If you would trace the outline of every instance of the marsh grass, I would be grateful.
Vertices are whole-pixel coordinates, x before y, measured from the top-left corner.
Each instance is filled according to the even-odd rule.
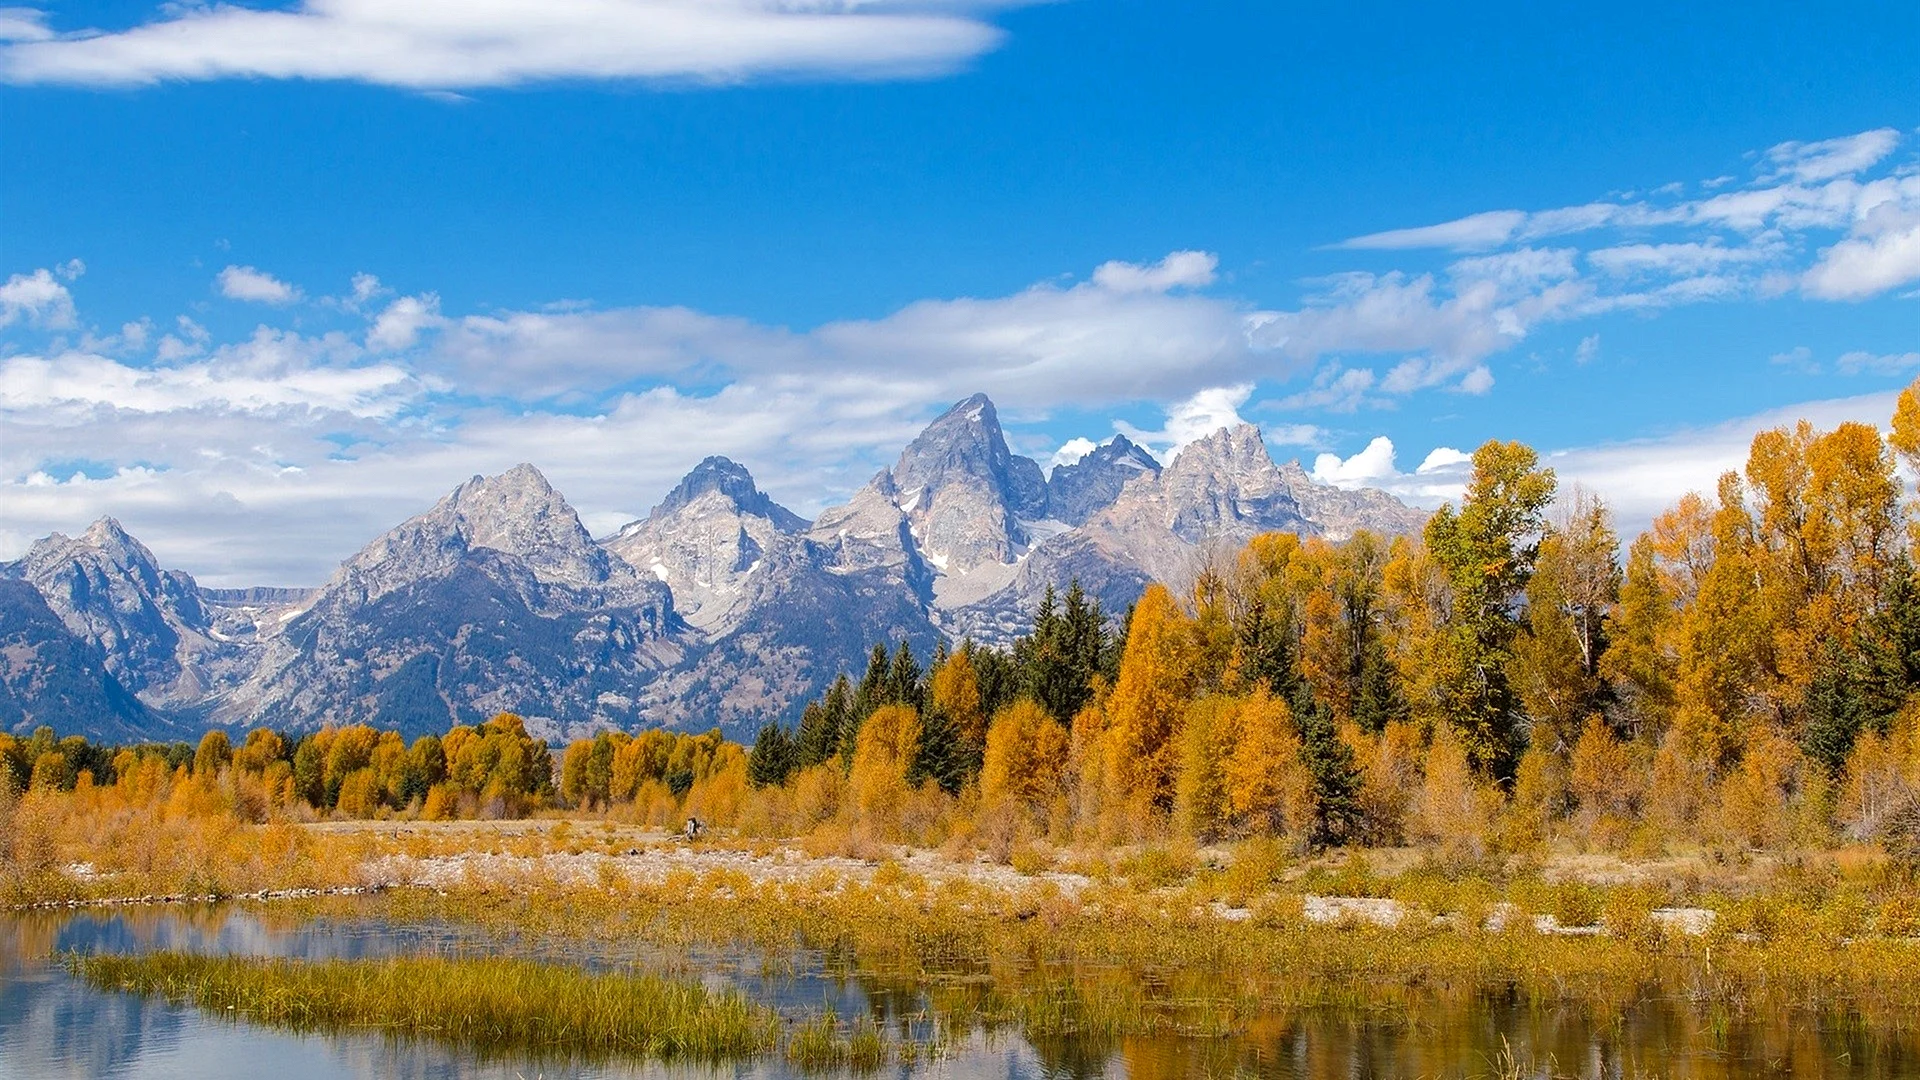
[[[775,1046],[781,1022],[773,1012],[733,993],[712,993],[698,984],[673,982],[655,976],[597,972],[518,959],[422,957],[311,961],[169,952],[136,955],[68,955],[67,970],[97,987],[191,1004],[207,1012],[300,1031],[331,1033],[368,1030],[441,1042],[484,1055],[525,1054],[541,1057],[727,1061],[759,1055]]]

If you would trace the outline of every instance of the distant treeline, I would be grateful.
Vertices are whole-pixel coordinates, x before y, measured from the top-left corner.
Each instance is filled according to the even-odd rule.
[[[114,786],[143,775],[178,773],[225,783],[243,816],[262,821],[273,812],[301,806],[317,813],[359,818],[408,809],[429,818],[477,815],[512,816],[546,802],[553,790],[553,765],[548,745],[527,735],[521,717],[504,713],[476,726],[454,726],[445,736],[423,735],[408,746],[398,732],[357,725],[294,736],[257,728],[236,748],[225,731],[209,731],[195,747],[185,743],[98,746],[79,736],[58,739],[44,726],[27,740],[0,733],[0,770],[17,790],[73,790],[78,787]]]

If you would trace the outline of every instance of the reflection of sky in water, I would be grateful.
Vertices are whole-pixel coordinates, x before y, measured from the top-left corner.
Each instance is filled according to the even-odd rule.
[[[733,1067],[480,1060],[440,1046],[369,1036],[302,1036],[250,1026],[151,999],[91,990],[45,958],[60,950],[136,951],[170,949],[312,958],[355,957],[424,950],[501,952],[497,943],[443,927],[390,927],[373,920],[297,922],[263,917],[237,908],[170,909],[0,915],[0,1080],[81,1077],[307,1080],[345,1076],[432,1080],[528,1080],[563,1077],[789,1078],[798,1075],[778,1057]],[[939,1059],[872,1075],[963,1080],[1070,1080],[1108,1075],[1144,1080],[1191,1076],[1346,1077],[1495,1074],[1505,1045],[1558,1075],[1618,1079],[1643,1075],[1729,1080],[1769,1069],[1838,1077],[1920,1076],[1920,1059],[1911,1042],[1881,1042],[1800,1020],[1732,1027],[1714,1035],[1683,1008],[1638,1010],[1618,1026],[1593,1024],[1578,1010],[1483,1002],[1442,1005],[1414,1014],[1299,1014],[1256,1019],[1244,1036],[1228,1039],[1024,1039],[1010,1031],[964,1037]],[[796,1019],[829,1005],[845,1018],[873,1011],[893,1034],[927,1034],[926,1000],[911,984],[836,975],[816,954],[768,970],[758,956],[714,951],[672,955],[611,942],[590,965],[636,962],[716,988],[734,987]]]
[[[376,956],[400,952],[481,950],[488,943],[446,928],[385,926],[372,922],[317,921],[282,928],[241,910],[152,909],[136,912],[0,915],[0,932],[12,935],[17,946],[0,959],[0,1079],[63,1080],[67,1078],[309,1080],[347,1076],[426,1080],[532,1080],[536,1078],[785,1078],[798,1075],[778,1059],[727,1067],[617,1063],[566,1064],[547,1061],[477,1061],[435,1044],[366,1037],[302,1036],[227,1021],[155,999],[101,992],[67,976],[56,962],[20,959],[16,948],[23,939],[42,938],[42,954],[54,951],[132,952],[174,950],[320,959]],[[920,1011],[922,1002],[889,993],[884,1003],[873,1002],[857,983],[802,966],[790,974],[768,974],[760,965],[697,953],[668,965],[714,989],[734,987],[797,1018],[829,1005],[843,1016],[857,1016],[879,1003],[893,1016]],[[943,1060],[875,1075],[1022,1080],[1054,1075],[1018,1037],[974,1034]]]

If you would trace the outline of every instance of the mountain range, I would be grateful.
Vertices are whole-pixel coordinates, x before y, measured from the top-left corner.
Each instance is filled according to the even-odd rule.
[[[557,740],[607,728],[718,726],[740,738],[770,719],[788,721],[841,670],[857,669],[875,641],[910,641],[924,656],[941,637],[1003,643],[1026,629],[1045,589],[1077,580],[1113,615],[1126,610],[1150,580],[1180,580],[1207,554],[1272,529],[1339,539],[1362,529],[1388,534],[1417,532],[1427,516],[1382,492],[1318,485],[1295,461],[1276,465],[1252,424],[1220,429],[1163,464],[1123,435],[1052,471],[1010,451],[991,400],[977,394],[948,409],[845,503],[808,520],[772,501],[742,466],[722,456],[704,459],[644,518],[596,541],[567,502],[531,464],[465,482],[428,510],[371,541],[316,589],[208,589],[158,560],[110,517],[78,536],[49,535],[0,571],[0,728],[25,730],[42,723],[104,739],[187,738],[208,727],[303,729],[365,721],[418,734],[510,710],[528,718],[530,731]]]

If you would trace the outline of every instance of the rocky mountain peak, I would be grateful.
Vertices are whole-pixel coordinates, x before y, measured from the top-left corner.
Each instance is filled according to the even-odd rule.
[[[804,531],[807,521],[781,506],[760,490],[746,468],[725,456],[708,456],[693,468],[649,515],[650,520],[658,520],[686,509],[704,496],[717,494],[738,513],[767,518],[784,533]]]
[[[1057,466],[1048,480],[1048,499],[1050,516],[1068,525],[1078,525],[1113,503],[1128,482],[1140,476],[1157,476],[1161,471],[1161,464],[1145,450],[1122,435],[1116,434],[1110,441],[1097,447],[1077,462]]]
[[[582,588],[638,584],[631,570],[596,545],[571,506],[535,467],[524,463],[493,477],[477,475],[462,483],[427,512],[410,519],[368,544],[343,565],[326,588],[328,592],[343,588],[365,603],[426,577],[439,575],[474,551],[489,550],[520,560],[539,582]]]
[[[162,569],[152,552],[112,517],[102,517],[77,538],[55,533],[35,543],[25,557],[11,567],[12,574],[36,586],[49,608],[75,637],[101,650],[108,668],[127,688],[156,704],[195,699],[206,691],[202,669],[219,646],[207,639],[208,616],[195,581],[185,573]]]
[[[1010,452],[993,404],[985,395],[977,394],[954,404],[905,448],[891,474],[900,508],[908,515],[913,535],[934,567],[956,574],[987,563],[1011,563],[1029,541],[1021,520],[1039,520],[1047,515],[1047,487],[1037,462]]]

